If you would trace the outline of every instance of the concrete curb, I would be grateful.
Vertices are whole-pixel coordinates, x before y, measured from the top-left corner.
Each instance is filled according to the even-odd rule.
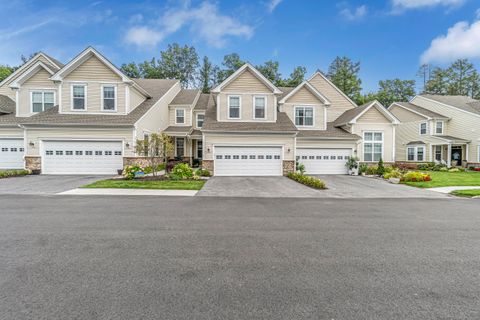
[[[425,190],[428,190],[433,191],[441,193],[445,193],[447,194],[457,190],[469,190],[480,189],[480,186],[451,186],[449,187],[443,187],[429,188]]]
[[[198,191],[196,190],[170,190],[148,189],[136,189],[96,188],[78,188],[56,194],[61,195],[104,195],[127,196],[140,196],[144,195],[155,196],[195,196]]]

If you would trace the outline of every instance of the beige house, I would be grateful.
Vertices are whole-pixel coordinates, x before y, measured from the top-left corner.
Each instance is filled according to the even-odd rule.
[[[388,109],[403,123],[397,128],[396,141],[396,157],[398,161],[413,162],[436,162],[443,163],[449,166],[478,166],[480,162],[480,102],[469,97],[459,96],[420,95],[415,97],[409,103],[393,103]]]
[[[179,82],[174,80],[144,79],[130,79],[92,47],[88,48],[65,65],[43,53],[39,53],[0,84],[0,168],[29,168],[48,174],[111,174],[131,163],[142,163],[142,158],[135,154],[135,142],[154,132],[165,132],[173,138],[175,147],[171,157],[202,164],[216,175],[269,175],[280,175],[293,171],[297,162],[304,164],[309,174],[346,174],[345,163],[349,157],[358,156],[361,161],[375,163],[382,159],[386,162],[395,162],[395,133],[399,120],[376,101],[359,107],[319,72],[294,88],[276,87],[249,63],[243,66],[208,94],[204,94],[196,89],[181,89]]]

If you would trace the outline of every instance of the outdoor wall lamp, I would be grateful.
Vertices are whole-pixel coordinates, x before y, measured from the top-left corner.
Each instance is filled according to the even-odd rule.
[[[291,151],[291,149],[289,147],[287,151],[289,154]]]
[[[127,149],[128,147],[129,149],[130,145],[127,141],[125,145]]]
[[[207,152],[210,153],[210,148],[207,148]]]
[[[35,143],[32,141],[30,141],[29,144],[31,147],[34,147]]]

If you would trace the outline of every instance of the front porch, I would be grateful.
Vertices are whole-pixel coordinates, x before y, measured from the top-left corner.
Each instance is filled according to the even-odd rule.
[[[193,130],[190,134],[182,134],[168,133],[172,138],[174,146],[172,153],[169,155],[169,159],[174,160],[180,160],[188,162],[193,167],[200,167],[203,156],[203,141],[201,133],[197,130]]]
[[[463,167],[467,167],[468,163],[469,155],[469,145],[470,141],[458,138],[443,136],[441,137],[436,137],[439,142],[430,144],[430,161],[433,162],[445,164],[448,167],[455,167],[459,166]]]

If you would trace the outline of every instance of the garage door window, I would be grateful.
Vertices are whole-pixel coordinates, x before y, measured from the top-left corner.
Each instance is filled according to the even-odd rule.
[[[295,107],[295,124],[298,126],[313,126],[313,107]]]
[[[374,162],[378,162],[382,158],[383,150],[383,132],[364,132],[364,161]]]

